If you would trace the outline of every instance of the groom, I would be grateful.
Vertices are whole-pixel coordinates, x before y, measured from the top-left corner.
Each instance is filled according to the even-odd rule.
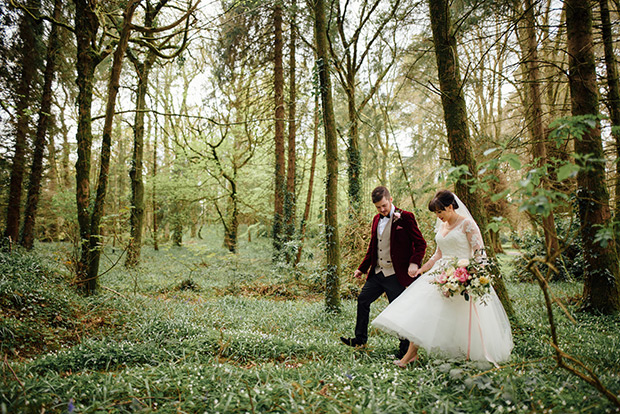
[[[426,249],[426,243],[417,225],[414,215],[410,212],[395,208],[387,187],[379,186],[372,191],[372,200],[379,213],[373,218],[371,238],[367,252],[362,262],[353,275],[357,278],[368,272],[366,281],[358,297],[357,316],[354,338],[340,337],[343,343],[350,346],[360,346],[366,344],[368,337],[368,329],[370,305],[385,292],[390,302],[400,295],[413,281],[416,273],[422,262]],[[400,354],[404,355],[408,347],[408,341],[400,340]]]

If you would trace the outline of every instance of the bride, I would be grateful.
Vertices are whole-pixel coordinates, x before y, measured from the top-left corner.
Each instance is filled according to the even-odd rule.
[[[421,276],[372,321],[372,325],[386,332],[410,341],[409,349],[402,359],[393,362],[400,367],[404,367],[409,363],[417,360],[419,346],[431,353],[438,353],[451,357],[458,357],[495,363],[508,360],[513,346],[510,324],[504,309],[493,287],[484,302],[471,298],[470,302],[460,295],[445,297],[433,281],[447,263],[455,259],[472,259],[476,251],[484,252],[484,246],[480,231],[468,210],[454,193],[441,189],[429,203],[429,210],[437,215],[436,237],[437,249],[433,256],[419,269],[415,276]]]

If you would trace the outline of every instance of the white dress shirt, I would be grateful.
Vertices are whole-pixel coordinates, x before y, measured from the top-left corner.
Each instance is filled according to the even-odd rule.
[[[389,216],[381,216],[378,224],[377,231],[377,235],[381,235],[385,229],[386,226],[389,221],[389,218],[393,215],[395,210],[395,206],[392,204],[391,210]]]

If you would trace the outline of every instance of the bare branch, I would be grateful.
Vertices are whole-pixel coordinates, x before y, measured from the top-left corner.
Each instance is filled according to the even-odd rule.
[[[189,19],[189,16],[195,11],[197,7],[201,0],[197,0],[196,4],[188,9],[187,13],[186,13],[180,18],[174,22],[169,25],[155,28],[144,27],[136,25],[132,25],[132,29],[136,31],[149,34],[163,32],[174,28],[180,24],[186,19]]]
[[[75,28],[63,22],[57,20],[52,17],[45,15],[41,15],[37,16],[33,14],[31,10],[30,10],[25,6],[21,4],[17,4],[14,0],[9,0],[10,4],[14,7],[22,10],[26,13],[33,19],[38,22],[45,20],[64,28],[68,30],[73,33],[75,33]]]

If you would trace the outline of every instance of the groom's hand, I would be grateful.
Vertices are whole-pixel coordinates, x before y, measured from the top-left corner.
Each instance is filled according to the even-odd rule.
[[[354,273],[354,277],[359,279],[360,278],[362,277],[363,273],[358,269],[356,269]]]
[[[414,263],[410,263],[408,270],[408,275],[412,278],[416,277],[418,272],[418,265]]]

